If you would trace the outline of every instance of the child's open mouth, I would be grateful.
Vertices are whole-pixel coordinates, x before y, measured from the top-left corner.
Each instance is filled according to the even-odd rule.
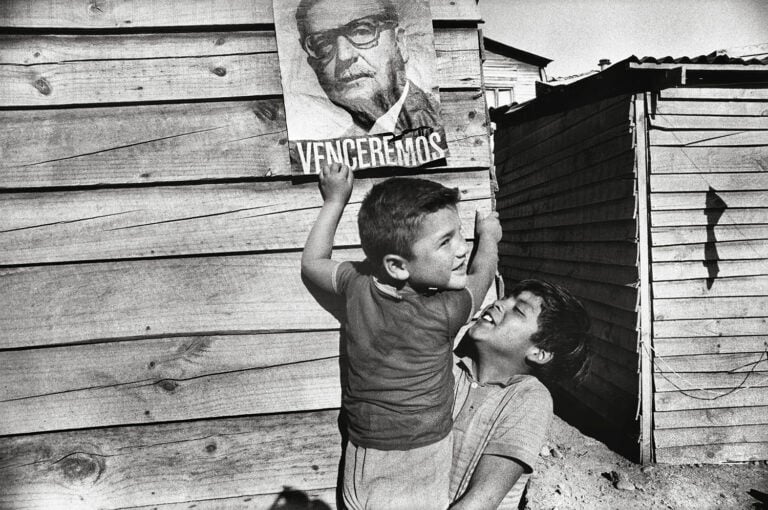
[[[483,311],[479,318],[479,319],[490,323],[494,325],[497,325],[497,320],[494,316],[494,312],[500,311],[493,305],[491,305]]]

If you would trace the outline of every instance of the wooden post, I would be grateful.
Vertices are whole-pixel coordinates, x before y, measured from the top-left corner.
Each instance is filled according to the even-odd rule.
[[[639,261],[640,319],[640,418],[641,422],[640,433],[640,458],[642,465],[653,461],[652,434],[653,401],[652,318],[650,251],[650,229],[648,137],[648,132],[646,119],[648,94],[635,95],[635,154],[637,182]]]

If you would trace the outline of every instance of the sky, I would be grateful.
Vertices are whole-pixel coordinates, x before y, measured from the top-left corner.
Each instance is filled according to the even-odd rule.
[[[764,43],[768,43],[768,0],[479,0],[479,8],[485,24],[481,25],[484,35],[503,43],[553,60],[546,68],[549,77],[560,77],[578,74],[597,68],[600,58],[608,58],[614,63],[633,55],[663,57],[699,56],[720,49]]]

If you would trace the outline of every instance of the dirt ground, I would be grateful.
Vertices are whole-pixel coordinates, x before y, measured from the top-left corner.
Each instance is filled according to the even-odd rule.
[[[537,472],[533,475],[527,496],[526,510],[607,509],[692,509],[700,510],[717,509],[768,509],[768,505],[763,505],[749,494],[750,489],[768,493],[768,462],[759,462],[719,465],[655,465],[643,468],[609,449],[602,443],[583,434],[556,416],[547,443],[542,450]]]

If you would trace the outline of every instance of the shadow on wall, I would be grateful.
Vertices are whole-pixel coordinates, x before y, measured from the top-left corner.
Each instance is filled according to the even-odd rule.
[[[712,288],[713,284],[719,273],[719,257],[716,244],[715,227],[718,223],[722,215],[728,206],[711,186],[706,193],[705,206],[705,213],[707,220],[706,230],[707,236],[704,253],[704,259],[703,263],[707,270],[708,277],[706,283],[708,290]]]
[[[318,499],[310,498],[308,494],[302,491],[294,489],[288,486],[284,486],[283,491],[279,494],[277,498],[269,508],[269,510],[331,510],[331,507],[326,503]]]

